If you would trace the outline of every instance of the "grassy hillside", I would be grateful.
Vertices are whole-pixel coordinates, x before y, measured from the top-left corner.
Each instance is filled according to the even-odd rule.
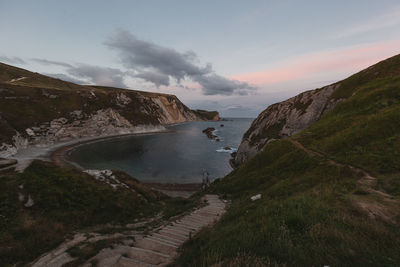
[[[310,128],[290,138],[269,143],[264,150],[249,162],[214,184],[210,190],[232,200],[232,204],[224,218],[212,229],[206,229],[184,246],[182,255],[175,264],[186,266],[207,266],[213,264],[243,266],[283,265],[296,266],[399,266],[400,260],[400,187],[400,55],[378,64],[343,81],[341,88],[333,97],[348,98]],[[250,197],[256,194],[262,194],[261,200],[251,201]]]
[[[114,172],[119,180],[127,184],[129,188],[121,188],[114,190],[109,186],[96,180],[87,174],[73,170],[61,169],[50,163],[40,161],[35,161],[22,175],[12,172],[0,173],[0,266],[13,266],[29,262],[43,253],[48,251],[64,241],[65,237],[73,231],[95,226],[100,229],[110,227],[109,224],[122,225],[134,222],[138,219],[144,219],[160,213],[165,217],[173,216],[193,207],[195,200],[172,199],[155,192],[142,185],[134,179],[121,172]],[[30,196],[35,204],[31,207],[24,206]],[[22,202],[18,198],[22,195],[26,196]]]

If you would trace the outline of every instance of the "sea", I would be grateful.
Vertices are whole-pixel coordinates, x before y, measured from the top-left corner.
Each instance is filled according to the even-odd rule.
[[[115,169],[123,171],[142,182],[173,183],[185,184],[190,183],[201,183],[204,177],[208,176],[211,181],[223,177],[232,171],[229,161],[232,152],[236,151],[244,134],[250,126],[253,119],[249,118],[228,118],[224,121],[190,122],[167,126],[168,132],[125,136],[91,142],[77,147],[69,154],[68,158],[85,169]],[[209,139],[202,131],[209,127],[215,128],[214,134],[220,140]]]

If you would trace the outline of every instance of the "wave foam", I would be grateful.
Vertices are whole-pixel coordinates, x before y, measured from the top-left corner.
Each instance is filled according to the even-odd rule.
[[[232,148],[229,150],[230,149],[221,148],[219,149],[217,149],[216,152],[225,153],[232,153],[237,151],[237,150],[236,148]]]

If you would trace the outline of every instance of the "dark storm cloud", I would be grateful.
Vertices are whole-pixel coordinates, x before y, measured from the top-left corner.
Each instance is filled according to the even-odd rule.
[[[124,84],[123,77],[125,73],[118,69],[112,68],[95,66],[91,65],[83,64],[79,64],[76,66],[72,66],[66,69],[67,73],[75,77],[80,78],[88,79],[92,83],[98,85],[111,86],[123,88],[126,88],[126,85]]]
[[[68,67],[73,67],[72,65],[64,62],[48,60],[46,59],[35,58],[31,58],[32,61],[39,63],[43,65],[53,65],[65,67],[70,68]]]
[[[127,31],[123,30],[119,30],[110,37],[105,43],[109,47],[118,51],[121,60],[124,66],[129,69],[134,70],[138,73],[139,77],[157,85],[169,85],[169,78],[167,82],[166,76],[174,78],[179,82],[184,78],[189,78],[201,85],[205,95],[215,95],[220,94],[224,95],[241,94],[245,94],[247,91],[255,89],[246,83],[230,80],[216,74],[213,70],[211,64],[204,66],[200,66],[196,63],[199,61],[197,55],[193,52],[181,53],[173,49],[165,47],[149,42],[137,39],[134,35]]]
[[[18,57],[12,57],[4,56],[0,56],[0,60],[1,62],[5,62],[11,64],[26,64],[26,62],[22,59]]]

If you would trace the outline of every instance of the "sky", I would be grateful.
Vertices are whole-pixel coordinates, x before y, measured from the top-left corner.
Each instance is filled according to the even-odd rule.
[[[198,1],[180,0],[159,1],[151,0],[136,1],[74,0],[65,1],[45,0],[0,0],[0,62],[81,84],[93,84],[175,94],[190,108],[218,110],[223,117],[255,117],[270,104],[286,99],[303,91],[318,88],[343,79],[379,61],[400,53],[400,2],[396,0],[340,0],[332,1],[310,0],[251,1],[221,0],[206,0]]]

